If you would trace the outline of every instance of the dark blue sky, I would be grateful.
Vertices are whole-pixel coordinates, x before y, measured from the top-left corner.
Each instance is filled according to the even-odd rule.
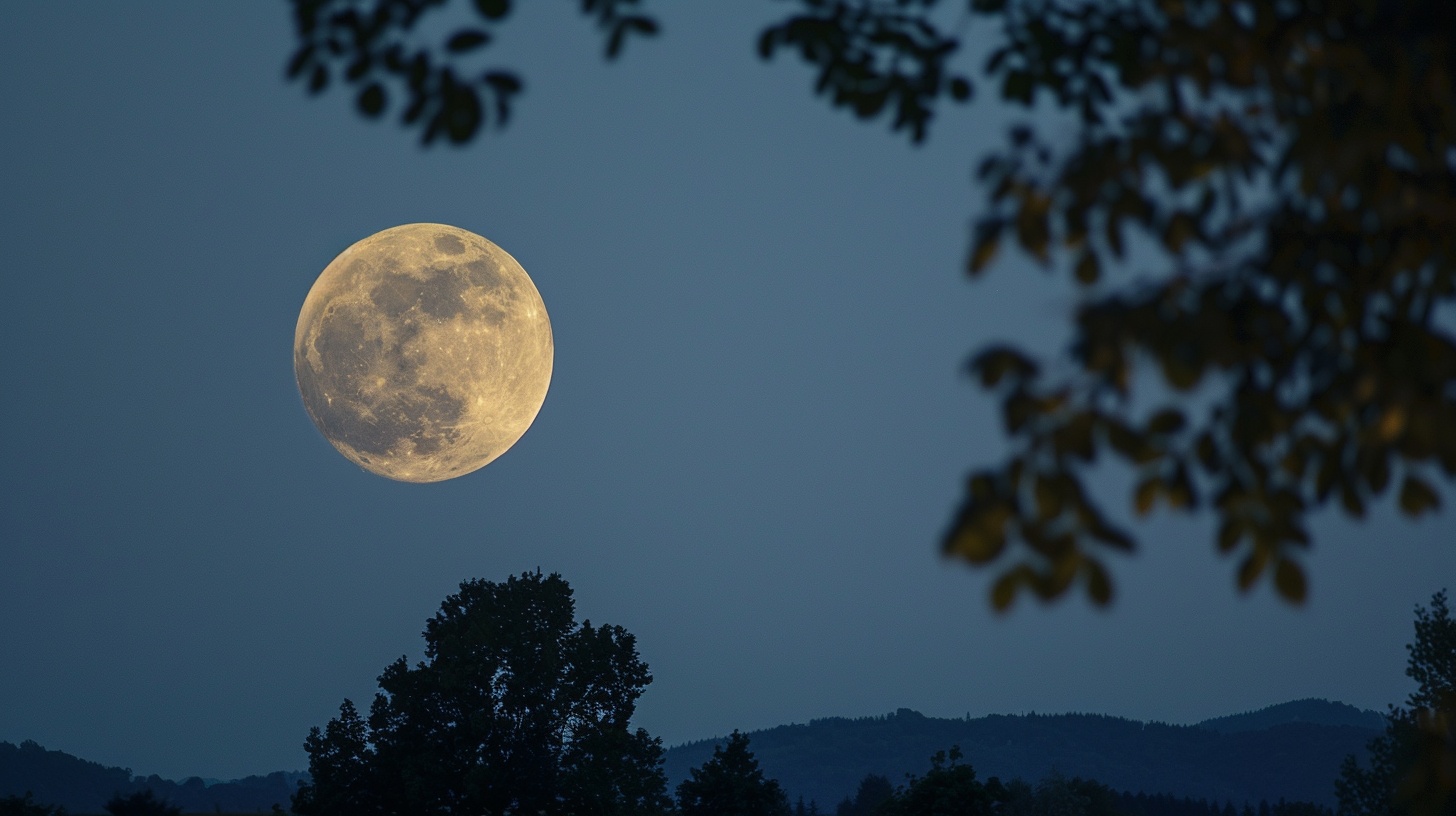
[[[579,615],[628,627],[655,676],[636,721],[671,743],[823,716],[880,714],[905,705],[936,716],[1083,710],[1182,723],[1312,695],[1379,709],[1408,693],[1402,671],[1413,606],[1456,576],[1456,527],[1449,513],[1409,524],[1385,502],[1362,524],[1319,516],[1309,606],[1291,610],[1265,586],[1238,597],[1230,564],[1214,555],[1207,520],[1157,517],[1139,527],[1146,550],[1113,566],[1121,594],[1107,613],[1076,599],[1047,610],[1023,603],[1007,618],[987,611],[986,578],[936,555],[965,471],[1004,450],[993,406],[959,371],[970,348],[999,337],[1057,350],[1076,294],[1070,282],[1013,256],[976,284],[960,275],[969,225],[983,196],[970,181],[979,152],[1003,139],[1008,113],[987,99],[939,121],[922,149],[811,100],[808,73],[786,58],[763,64],[752,51],[757,31],[791,7],[767,2],[659,3],[665,35],[605,65],[598,36],[568,2],[524,4],[495,54],[528,82],[510,128],[465,150],[422,150],[397,126],[363,123],[342,94],[312,100],[281,77],[293,36],[284,3],[32,3],[9,9],[0,36],[0,349],[0,655],[0,740],[28,740],[143,773],[229,777],[305,766],[302,739],[347,697],[369,700],[378,671],[400,654],[419,655],[423,622],[462,579],[559,570],[576,588]],[[553,385],[534,427],[501,459],[469,477],[428,487],[390,482],[353,467],[317,434],[302,407],[290,369],[294,320],[314,277],[344,247],[380,229],[417,220],[450,223],[486,236],[513,254],[533,277],[552,316],[557,352]]]

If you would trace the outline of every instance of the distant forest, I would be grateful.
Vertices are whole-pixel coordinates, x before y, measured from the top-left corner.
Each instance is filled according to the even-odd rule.
[[[934,719],[906,709],[880,717],[826,719],[749,733],[753,751],[767,776],[777,779],[790,799],[827,816],[855,794],[867,776],[880,775],[894,785],[926,770],[931,755],[957,744],[980,778],[1038,780],[1061,776],[1095,780],[1115,795],[1116,812],[1124,816],[1328,816],[1340,762],[1349,754],[1363,757],[1366,743],[1380,731],[1381,715],[1322,700],[1303,700],[1187,727],[1084,714],[993,716],[971,719]],[[114,794],[150,790],[188,812],[269,812],[275,803],[287,809],[290,796],[307,774],[279,772],[211,785],[196,777],[182,782],[133,775],[128,769],[103,766],[28,742],[17,746],[0,741],[0,797],[31,792],[36,802],[63,806],[73,814],[101,813],[103,803]],[[668,749],[664,767],[673,788],[712,755],[720,740],[703,740]]]
[[[73,814],[102,814],[104,803],[117,794],[129,794],[152,790],[157,796],[192,813],[239,812],[269,812],[275,803],[286,809],[299,780],[307,778],[307,774],[282,772],[210,784],[197,777],[178,782],[155,776],[134,776],[129,769],[103,766],[57,750],[48,750],[30,740],[18,745],[0,741],[0,797],[31,793],[35,802],[63,807]]]
[[[792,801],[799,796],[825,807],[853,792],[867,774],[884,775],[897,785],[907,774],[922,773],[932,753],[957,744],[980,778],[1039,780],[1054,774],[1094,779],[1119,791],[1165,794],[1220,803],[1302,801],[1331,806],[1335,803],[1333,782],[1346,755],[1364,758],[1367,742],[1380,733],[1384,720],[1376,713],[1325,700],[1307,699],[1187,726],[1147,723],[1109,716],[1085,714],[993,716],[971,719],[929,718],[908,709],[880,717],[823,719],[748,733],[765,774],[778,779]],[[671,786],[710,756],[722,739],[692,742],[667,750],[665,766]]]

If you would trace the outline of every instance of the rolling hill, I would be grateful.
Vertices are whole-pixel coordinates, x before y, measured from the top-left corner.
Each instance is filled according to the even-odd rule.
[[[825,719],[750,732],[751,747],[768,776],[778,779],[793,800],[799,796],[829,809],[854,789],[867,773],[881,774],[898,783],[909,773],[924,773],[932,753],[958,744],[979,776],[1039,780],[1052,772],[1095,779],[1118,790],[1254,803],[1284,799],[1333,804],[1333,782],[1346,755],[1363,755],[1366,743],[1379,732],[1380,715],[1321,700],[1306,700],[1183,727],[1089,714],[990,716],[974,719],[937,719],[906,709],[881,717]],[[676,746],[667,751],[666,770],[673,786],[709,757],[721,738]]]
[[[1345,755],[1364,753],[1364,746],[1383,726],[1380,714],[1322,700],[1302,700],[1185,726],[1141,722],[1099,714],[997,715],[971,719],[935,719],[907,709],[879,717],[825,719],[750,732],[751,747],[768,776],[778,779],[793,800],[801,796],[829,812],[871,772],[900,783],[907,774],[925,772],[932,753],[958,744],[981,778],[1040,780],[1051,773],[1092,778],[1120,791],[1254,804],[1281,799],[1333,804],[1333,780]],[[28,741],[17,745],[0,741],[0,797],[32,791],[37,802],[62,805],[75,814],[98,813],[111,795],[148,789],[190,812],[267,812],[275,802],[285,807],[304,774],[280,772],[210,785],[195,777],[180,782],[133,775],[129,769],[106,767]],[[665,769],[673,788],[710,756],[722,738],[692,742],[667,749]]]

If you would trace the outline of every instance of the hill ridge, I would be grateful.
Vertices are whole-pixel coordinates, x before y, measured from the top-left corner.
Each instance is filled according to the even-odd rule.
[[[819,718],[746,732],[766,774],[779,780],[789,796],[817,802],[823,812],[854,791],[867,773],[878,773],[898,783],[905,775],[925,772],[931,754],[958,744],[979,776],[1039,780],[1053,772],[1094,779],[1117,790],[1240,803],[1281,799],[1333,803],[1333,778],[1346,754],[1364,755],[1364,745],[1384,726],[1379,714],[1340,703],[1306,698],[1185,726],[1092,712],[995,714],[972,718],[936,718],[905,708],[879,715]],[[111,795],[148,789],[192,812],[268,810],[274,802],[285,806],[305,772],[280,772],[220,782],[193,777],[180,781],[134,775],[129,768],[109,767],[25,740],[18,745],[0,741],[0,797],[33,791],[36,801],[64,806],[73,813],[98,813]],[[727,735],[685,742],[666,749],[665,768],[672,788],[709,757]]]
[[[1282,704],[1258,711],[1276,710],[1265,727],[1223,731],[1200,724],[1172,724],[1097,713],[995,714],[974,718],[934,718],[904,707],[888,714],[854,718],[828,717],[745,732],[767,776],[776,777],[791,796],[816,801],[823,810],[854,790],[867,773],[881,774],[895,781],[926,771],[931,753],[958,744],[979,777],[1040,779],[1053,772],[1092,779],[1132,793],[1165,794],[1239,803],[1282,799],[1334,804],[1333,781],[1346,755],[1363,756],[1366,744],[1380,729],[1341,721],[1355,707],[1329,703],[1330,723],[1321,722],[1313,708],[1281,709]],[[727,738],[720,736],[669,747],[665,763],[670,782],[674,786],[711,755],[713,747]],[[1281,713],[1304,715],[1281,719]]]

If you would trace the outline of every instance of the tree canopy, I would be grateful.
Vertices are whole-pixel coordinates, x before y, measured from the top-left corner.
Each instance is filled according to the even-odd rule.
[[[128,795],[117,794],[105,804],[105,811],[112,816],[181,816],[181,808],[157,797],[152,790],[148,789]]]
[[[837,806],[834,816],[874,816],[880,807],[894,796],[894,787],[886,776],[870,773],[862,779],[853,797],[845,797]]]
[[[690,770],[689,777],[677,787],[678,812],[683,816],[789,816],[790,809],[787,797],[776,780],[766,778],[749,748],[749,737],[735,730],[725,745],[716,746],[712,757],[699,767]]]
[[[1352,756],[1346,759],[1336,784],[1340,816],[1456,816],[1456,621],[1451,618],[1445,590],[1434,594],[1429,607],[1417,607],[1415,618],[1415,639],[1406,647],[1409,655],[1406,674],[1418,684],[1402,707],[1391,706],[1386,732],[1368,745],[1368,763],[1362,767]]]
[[[64,808],[50,806],[37,803],[33,800],[31,792],[27,791],[23,796],[10,795],[0,799],[0,816],[64,816]]]
[[[367,721],[348,699],[324,729],[313,728],[305,743],[312,780],[294,797],[293,810],[306,816],[364,816],[371,814],[545,813],[654,814],[669,809],[660,741],[628,726],[638,697],[651,681],[647,666],[638,657],[633,636],[620,627],[575,622],[571,588],[558,574],[544,576],[538,571],[496,583],[478,580],[464,582],[425,626],[425,659],[411,667],[403,657],[384,670]]]
[[[1069,272],[1081,293],[1066,351],[1055,370],[1012,342],[991,344],[973,353],[967,367],[999,401],[1013,451],[1005,461],[972,471],[941,546],[949,556],[998,569],[990,602],[1004,610],[1023,592],[1051,600],[1078,586],[1097,605],[1114,595],[1106,558],[1135,550],[1137,540],[1086,485],[1101,456],[1131,469],[1130,511],[1213,509],[1217,551],[1237,559],[1236,584],[1244,591],[1270,576],[1277,594],[1296,604],[1306,597],[1307,515],[1328,506],[1354,518],[1392,491],[1402,512],[1417,517],[1440,506],[1439,482],[1456,474],[1456,344],[1440,320],[1456,292],[1456,9],[1442,0],[1119,0],[800,0],[786,19],[765,28],[757,46],[763,58],[789,50],[816,68],[815,92],[864,120],[882,119],[917,143],[925,138],[939,103],[970,100],[978,83],[1028,113],[1002,148],[976,159],[985,204],[974,219],[966,270],[982,276],[1013,247],[1046,267]],[[354,88],[361,113],[378,118],[402,95],[398,116],[425,141],[469,142],[486,127],[505,123],[523,80],[504,68],[470,76],[464,58],[486,48],[513,8],[510,0],[472,0],[473,23],[437,43],[410,40],[421,18],[448,0],[294,0],[298,44],[287,72],[317,93],[339,78]],[[603,29],[609,58],[630,38],[659,30],[637,0],[581,0],[581,11]],[[996,26],[995,45],[978,74],[941,10],[959,4],[973,26]]]

